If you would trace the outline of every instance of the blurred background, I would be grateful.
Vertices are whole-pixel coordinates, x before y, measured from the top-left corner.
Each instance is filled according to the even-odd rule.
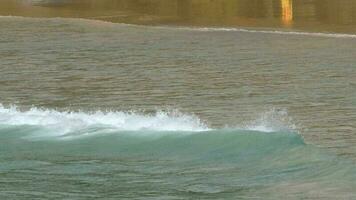
[[[352,0],[168,0],[56,0],[2,0],[0,7],[0,15],[14,15],[40,17],[74,17],[98,19],[114,22],[157,25],[208,26],[236,26],[278,28],[297,29],[315,31],[333,32],[356,33],[356,1]]]

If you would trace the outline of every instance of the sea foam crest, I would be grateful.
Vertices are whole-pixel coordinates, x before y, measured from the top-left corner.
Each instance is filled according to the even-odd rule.
[[[138,131],[142,130],[155,131],[183,131],[196,132],[210,130],[198,117],[181,113],[177,111],[168,111],[170,112],[158,111],[153,114],[143,114],[135,112],[124,112],[116,111],[106,112],[98,111],[89,113],[83,112],[64,112],[51,109],[32,108],[23,112],[15,106],[7,107],[0,105],[0,125],[12,125],[19,126],[23,125],[36,126],[40,126],[54,130],[58,134],[65,134],[92,128],[99,128],[108,129],[116,131]]]
[[[319,32],[307,32],[299,31],[279,30],[264,30],[260,29],[260,30],[256,29],[238,28],[225,28],[201,27],[203,28],[197,27],[174,27],[183,30],[195,31],[210,32],[243,32],[250,33],[271,34],[283,35],[308,36],[320,37],[339,38],[347,38],[356,39],[356,35],[354,34],[339,33]],[[165,27],[168,28],[170,27]]]
[[[23,111],[15,106],[5,107],[0,104],[0,126],[30,126],[41,127],[46,134],[57,136],[84,135],[95,133],[108,132],[133,131],[158,132],[200,132],[214,130],[210,128],[196,116],[184,114],[176,110],[172,110],[167,112],[162,111],[158,111],[152,114],[145,114],[137,112],[128,112],[116,111],[104,112],[100,111],[92,112],[88,112],[60,111],[52,109],[45,109],[33,107],[27,110]],[[289,131],[297,131],[296,125],[294,124],[292,119],[288,114],[286,110],[280,109],[270,109],[272,110],[262,113],[258,119],[236,126],[231,129],[242,130],[246,130],[264,132]]]
[[[257,119],[244,124],[242,127],[244,129],[263,132],[287,131],[298,131],[297,125],[295,124],[293,119],[288,113],[286,109],[283,109],[273,108],[267,111],[266,111],[259,115]]]

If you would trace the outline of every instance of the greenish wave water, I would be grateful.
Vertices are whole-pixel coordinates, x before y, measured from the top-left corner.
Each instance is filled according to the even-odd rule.
[[[0,195],[1,199],[24,198],[58,198],[79,199],[101,198],[122,199],[128,198],[143,199],[151,198],[158,199],[214,199],[285,198],[285,191],[288,187],[288,198],[326,198],[353,197],[352,190],[355,186],[356,171],[352,162],[340,158],[305,143],[302,137],[296,132],[284,130],[255,131],[253,127],[242,129],[210,129],[196,117],[174,112],[158,112],[154,114],[147,114],[116,112],[96,112],[92,113],[76,112],[63,112],[33,108],[27,111],[21,111],[16,108],[2,108],[0,110],[0,187]]]

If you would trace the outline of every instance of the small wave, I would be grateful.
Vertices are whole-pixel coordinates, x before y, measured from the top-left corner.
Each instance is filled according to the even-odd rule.
[[[177,110],[163,111],[159,110],[152,114],[145,114],[141,112],[131,111],[127,112],[119,111],[110,111],[106,112],[100,111],[91,112],[69,111],[60,111],[52,109],[45,109],[33,107],[24,111],[15,106],[6,107],[0,104],[0,125],[5,126],[38,126],[45,129],[46,134],[58,136],[69,135],[82,135],[103,132],[144,131],[145,133],[152,132],[180,132],[191,133],[198,132],[215,131],[220,129],[213,129],[196,116],[191,114],[190,115],[182,113]],[[292,119],[288,114],[286,110],[280,109],[273,109],[262,113],[257,119],[247,123],[241,124],[232,128],[227,126],[220,131],[239,130],[265,132],[297,132],[297,128]]]
[[[310,36],[320,37],[339,38],[351,38],[356,39],[356,34],[352,34],[334,33],[313,32],[293,31],[270,30],[258,30],[242,28],[219,28],[201,27],[203,28],[197,27],[176,27],[177,29],[184,30],[196,31],[209,32],[238,32],[257,33],[270,34],[289,35]],[[168,28],[172,28],[170,27],[165,27]]]
[[[238,28],[230,27],[232,28],[220,27],[194,27],[172,26],[149,26],[153,28],[165,29],[182,30],[191,31],[214,32],[242,32],[251,33],[270,34],[302,36],[324,37],[331,38],[343,38],[356,39],[356,34],[337,33],[323,32],[309,32],[299,31],[277,30],[259,30],[251,28]],[[111,22],[103,20],[106,16],[100,16],[92,18],[70,18],[72,17],[64,18],[60,17],[44,18],[33,17],[13,16],[0,16],[0,18],[19,19],[26,19],[49,20],[66,20],[73,21],[99,24],[114,25],[119,25],[137,27],[147,27],[147,25],[143,25]]]
[[[62,135],[74,132],[86,130],[93,128],[100,128],[111,129],[117,131],[138,131],[142,130],[149,131],[179,131],[196,132],[209,130],[209,128],[196,116],[184,114],[178,111],[168,111],[170,112],[158,111],[153,114],[143,114],[132,111],[133,112],[122,112],[116,111],[106,112],[98,111],[90,113],[82,112],[63,112],[51,109],[32,108],[26,111],[21,111],[15,106],[10,106],[8,109],[1,105],[0,106],[0,125],[25,126],[39,126],[51,129],[55,133]]]

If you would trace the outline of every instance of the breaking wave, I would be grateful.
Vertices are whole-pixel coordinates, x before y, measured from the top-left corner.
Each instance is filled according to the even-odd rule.
[[[15,106],[11,106],[7,108],[0,106],[0,125],[21,126],[40,126],[45,127],[60,135],[68,134],[72,132],[95,128],[118,131],[138,131],[142,130],[149,131],[177,131],[196,132],[209,130],[206,124],[202,122],[199,118],[193,115],[187,115],[175,110],[167,112],[159,111],[153,114],[143,114],[136,112],[125,112],[115,111],[105,112],[99,111],[88,113],[90,112],[59,111],[51,109],[43,109],[34,107],[26,111],[22,111]]]
[[[133,111],[124,112],[122,111],[110,111],[106,112],[102,111],[89,112],[73,111],[60,111],[53,109],[46,109],[33,107],[26,110],[22,110],[15,106],[6,107],[0,104],[0,126],[23,127],[21,126],[38,127],[45,130],[46,134],[54,136],[77,135],[85,135],[106,132],[143,132],[147,133],[168,132],[193,133],[213,131],[224,131],[239,130],[265,132],[279,132],[277,131],[291,132],[295,130],[294,125],[291,120],[287,115],[286,111],[271,110],[262,114],[260,118],[252,122],[230,128],[216,129],[210,128],[207,124],[198,117],[192,114],[185,114],[177,110],[164,111],[160,110],[153,113],[145,113]]]

